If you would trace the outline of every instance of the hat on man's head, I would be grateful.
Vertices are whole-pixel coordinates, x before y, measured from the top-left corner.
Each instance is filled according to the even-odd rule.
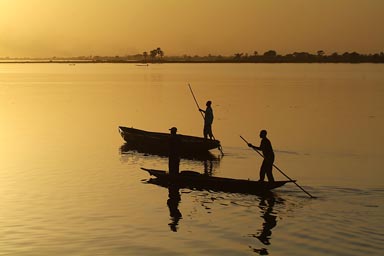
[[[177,128],[175,127],[173,127],[168,130],[172,131],[177,131]]]

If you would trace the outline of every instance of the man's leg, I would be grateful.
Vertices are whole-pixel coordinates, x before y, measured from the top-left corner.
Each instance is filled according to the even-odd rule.
[[[264,160],[261,166],[260,171],[260,177],[259,181],[264,181],[266,172],[265,164],[265,160]]]
[[[208,130],[208,132],[210,139],[213,139],[212,127],[213,126],[209,125]]]
[[[266,167],[266,172],[268,179],[269,182],[274,182],[274,179],[272,171],[273,171],[273,161],[268,161],[268,163]]]
[[[272,172],[272,168],[271,168],[265,173],[267,173],[268,181],[270,182],[274,182],[274,178]]]

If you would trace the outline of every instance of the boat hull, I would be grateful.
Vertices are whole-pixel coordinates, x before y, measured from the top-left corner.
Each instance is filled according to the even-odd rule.
[[[127,143],[131,148],[136,148],[143,152],[148,151],[146,152],[152,153],[152,152],[167,156],[169,148],[169,140],[170,134],[168,133],[150,132],[137,129],[120,126],[119,131],[122,137]],[[220,146],[220,141],[216,140],[205,139],[200,137],[191,136],[185,135],[178,135],[181,141],[180,154],[198,154],[202,153],[207,152],[212,149],[219,148]]]
[[[166,187],[170,185],[176,185],[181,188],[188,188],[202,190],[208,190],[228,192],[234,193],[255,194],[261,194],[266,193],[273,189],[280,187],[292,181],[277,181],[273,182],[259,181],[246,180],[217,177],[210,176],[191,171],[183,171],[175,177],[170,176],[166,171],[142,168],[145,172],[146,171],[152,176],[157,177],[148,181],[148,182]]]

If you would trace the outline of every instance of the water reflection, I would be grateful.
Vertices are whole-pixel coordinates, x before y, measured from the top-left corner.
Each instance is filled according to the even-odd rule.
[[[212,176],[213,174],[213,161],[209,160],[205,160],[203,161],[204,167],[204,174],[209,175],[207,176]]]
[[[260,197],[260,201],[258,206],[260,210],[261,216],[263,220],[262,226],[256,234],[249,235],[256,238],[264,245],[270,245],[271,243],[272,230],[277,224],[277,216],[273,209],[275,205],[276,201],[276,197],[272,194],[271,195]],[[253,248],[253,251],[261,255],[269,255],[267,248]]]
[[[168,157],[167,153],[164,153],[164,151],[158,151],[154,148],[149,148],[144,145],[137,145],[131,144],[127,142],[120,147],[120,154],[129,154],[133,152],[143,153],[144,154],[155,155],[164,157]],[[222,156],[220,155],[216,155],[209,151],[205,151],[207,152],[201,152],[193,154],[182,154],[180,157],[184,159],[192,160],[209,161],[209,160],[213,161],[217,161],[221,160]]]
[[[179,191],[179,187],[175,184],[170,184],[168,188],[168,197],[167,204],[169,209],[171,221],[168,225],[173,232],[177,232],[179,220],[183,217],[178,207],[181,200],[180,192]]]
[[[181,201],[180,188],[178,185],[171,182],[163,182],[159,179],[153,178],[149,178],[146,182],[151,184],[155,184],[164,187],[168,189],[168,194],[167,205],[169,209],[169,213],[171,222],[167,224],[172,232],[177,232],[180,219],[182,219],[182,214],[179,209],[179,204]],[[151,164],[156,159],[169,157],[161,152],[156,152],[152,151],[147,148],[142,148],[125,143],[120,148],[120,152],[123,161],[131,161],[135,162],[144,160]],[[182,156],[186,162],[186,165],[195,167],[200,165],[200,170],[202,164],[203,166],[204,174],[211,176],[213,175],[215,166],[221,161],[221,157],[213,155],[210,151],[205,154]],[[168,172],[168,166],[164,165],[164,169]],[[151,158],[143,158],[147,156]]]
[[[272,237],[272,231],[277,225],[278,214],[281,214],[281,210],[287,208],[284,204],[285,200],[279,197],[273,192],[257,196],[232,193],[224,193],[209,192],[202,194],[193,194],[197,196],[198,202],[207,210],[206,214],[211,214],[215,211],[225,211],[228,209],[221,208],[217,208],[217,204],[223,207],[231,207],[230,212],[233,213],[233,221],[236,222],[237,213],[246,209],[249,209],[254,207],[258,209],[257,220],[262,220],[256,232],[248,235],[249,237],[258,239],[255,244],[259,245],[250,245],[249,248],[254,252],[260,255],[269,255],[268,247],[271,245]],[[249,220],[244,220],[245,223],[249,221],[250,225],[258,221],[247,219]],[[276,205],[279,208],[276,212]],[[255,206],[255,201],[259,203]],[[222,223],[222,225],[226,225],[226,223]],[[222,213],[216,213],[220,215]]]
[[[259,255],[269,255],[269,246],[271,245],[273,229],[277,226],[277,222],[278,212],[276,212],[275,207],[278,204],[283,204],[284,200],[278,197],[272,192],[257,196],[251,195],[247,195],[236,193],[217,192],[205,191],[193,191],[190,195],[196,198],[195,202],[204,207],[206,214],[220,215],[224,212],[228,210],[236,214],[240,211],[242,207],[248,209],[254,207],[258,213],[257,219],[260,220],[259,227],[256,226],[256,231],[248,235],[249,237],[257,239],[255,243],[249,246],[251,250]],[[148,179],[148,183],[154,184],[168,188],[168,195],[167,204],[169,211],[170,222],[167,224],[172,232],[177,232],[180,227],[180,221],[182,218],[182,214],[179,209],[179,205],[181,201],[180,187],[170,181],[167,183],[162,182],[158,179]],[[251,223],[255,223],[255,220],[246,220]],[[221,223],[225,230],[226,223]],[[255,199],[258,204],[255,206]],[[232,209],[224,209],[229,207]],[[195,218],[202,218],[200,216]]]
[[[217,168],[218,168],[222,157],[221,155],[216,155],[210,152],[206,152],[205,154],[193,155],[183,156],[181,157],[183,161],[182,164],[184,170],[196,170],[194,171],[203,170],[204,175],[212,176]],[[148,152],[148,150],[142,150],[125,143],[119,149],[120,154],[122,162],[131,162],[135,163],[139,162],[146,161],[151,164],[159,158],[164,158],[169,157],[164,154],[156,153],[152,152]],[[164,165],[163,169],[168,171],[168,166]]]

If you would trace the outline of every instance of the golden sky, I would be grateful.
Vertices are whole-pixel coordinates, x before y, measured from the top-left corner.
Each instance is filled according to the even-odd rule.
[[[161,46],[166,55],[204,55],[211,54],[232,55],[239,52],[250,53],[257,51],[261,53],[271,49],[283,54],[299,51],[315,52],[322,49],[328,54],[335,52],[356,51],[360,53],[374,53],[384,51],[384,0],[0,0],[0,57],[38,57],[94,55],[121,55],[141,53]]]

